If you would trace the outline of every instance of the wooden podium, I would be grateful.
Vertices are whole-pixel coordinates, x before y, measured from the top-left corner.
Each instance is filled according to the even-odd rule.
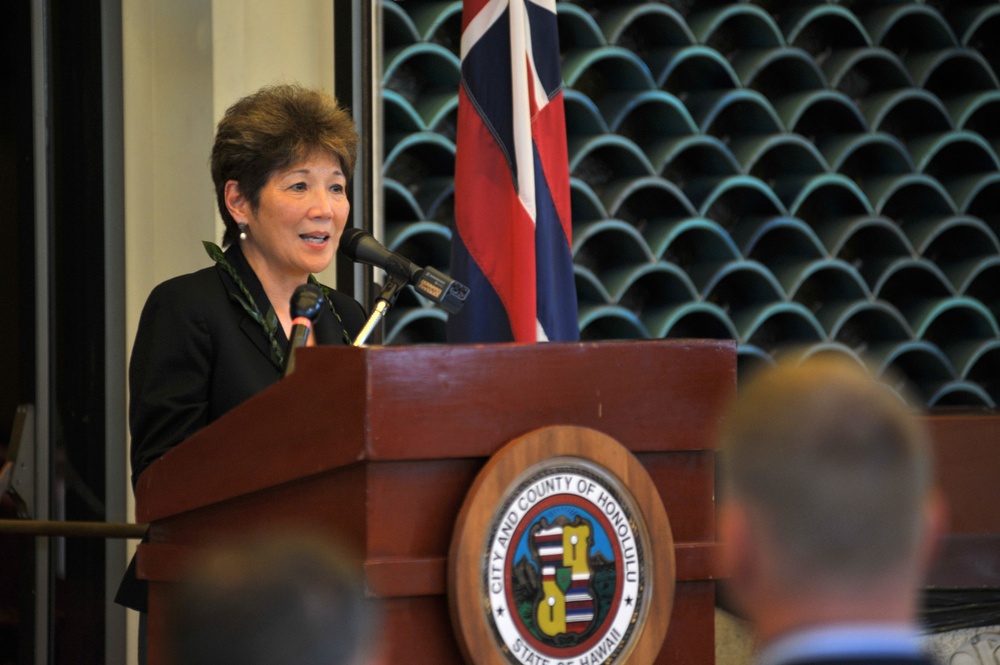
[[[149,542],[138,547],[137,574],[150,582],[149,643],[151,665],[161,663],[164,597],[192,551],[217,539],[268,527],[318,529],[350,544],[362,555],[368,592],[383,616],[378,663],[463,663],[449,616],[446,573],[451,534],[467,491],[488,458],[513,438],[549,425],[574,425],[598,430],[620,442],[638,458],[659,491],[673,530],[677,582],[668,633],[657,663],[713,664],[715,550],[713,437],[720,413],[736,389],[736,348],[731,341],[610,341],[572,344],[309,348],[298,351],[295,373],[268,388],[166,454],[143,473],[136,488],[136,519],[150,523]]]

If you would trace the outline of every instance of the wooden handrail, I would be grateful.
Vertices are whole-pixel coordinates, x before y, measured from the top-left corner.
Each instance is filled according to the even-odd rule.
[[[32,520],[0,519],[0,535],[12,534],[40,537],[91,537],[111,539],[143,539],[148,529],[148,524],[95,522],[81,521],[48,521]]]

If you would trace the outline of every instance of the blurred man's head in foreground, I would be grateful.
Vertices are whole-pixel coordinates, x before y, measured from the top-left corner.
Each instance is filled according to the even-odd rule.
[[[363,662],[373,635],[373,614],[364,592],[358,565],[331,542],[323,539],[285,534],[274,534],[208,550],[194,562],[173,596],[168,615],[168,644],[173,663],[188,665],[353,665]]]
[[[927,432],[900,395],[849,358],[818,357],[794,364],[781,364],[756,374],[744,387],[725,420],[721,437],[722,515],[720,526],[732,596],[750,615],[786,596],[820,596],[846,602],[876,590],[902,596],[905,588],[909,604],[929,563],[931,544],[943,524],[943,509],[933,489],[932,461]]]

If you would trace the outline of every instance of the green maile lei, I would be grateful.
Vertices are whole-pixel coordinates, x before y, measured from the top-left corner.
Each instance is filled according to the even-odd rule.
[[[266,313],[262,314],[252,295],[236,270],[228,261],[222,249],[211,241],[203,241],[203,245],[210,258],[214,261],[231,277],[237,286],[242,296],[230,292],[230,297],[238,303],[250,317],[262,327],[269,341],[270,347],[270,358],[279,369],[284,367],[285,351],[277,341],[277,333],[279,322],[273,307],[269,307]],[[309,281],[320,286],[331,310],[341,324],[345,342],[349,346],[352,342],[339,314],[333,306],[331,296],[331,289],[317,281],[314,276],[310,275]]]

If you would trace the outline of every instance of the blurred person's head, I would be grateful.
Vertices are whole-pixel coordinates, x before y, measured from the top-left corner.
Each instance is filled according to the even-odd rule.
[[[360,578],[360,568],[339,549],[326,540],[283,534],[277,534],[208,550],[194,562],[173,593],[167,616],[168,651],[172,664],[187,665],[355,665],[364,662],[374,631],[374,617]]]
[[[887,596],[886,618],[912,612],[919,585],[929,563],[931,544],[943,524],[943,510],[933,487],[932,459],[927,433],[898,394],[847,358],[817,357],[798,364],[784,364],[762,371],[745,386],[725,420],[721,440],[721,461],[723,505],[720,527],[731,596],[751,618],[785,600],[823,599],[827,610],[854,613],[854,604],[874,592]]]

